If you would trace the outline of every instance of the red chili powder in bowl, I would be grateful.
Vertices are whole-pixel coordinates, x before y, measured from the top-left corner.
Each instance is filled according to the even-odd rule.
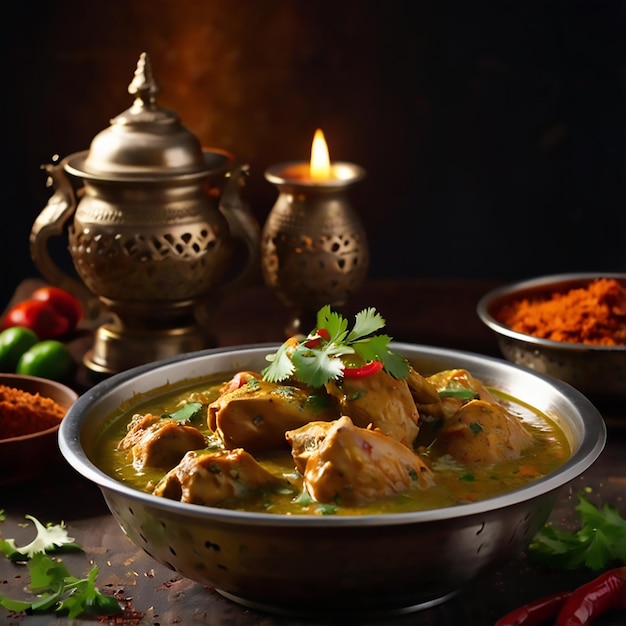
[[[22,390],[0,384],[0,440],[26,435],[49,429],[59,424],[66,413],[66,409],[53,400],[38,394],[32,394]]]
[[[626,289],[615,279],[597,278],[584,287],[575,288],[563,293],[553,293],[547,297],[525,298],[504,305],[495,315],[496,319],[513,330],[538,337],[561,342],[609,346],[626,345]]]

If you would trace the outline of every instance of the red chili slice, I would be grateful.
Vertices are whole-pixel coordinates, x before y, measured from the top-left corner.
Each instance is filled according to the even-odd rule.
[[[370,361],[362,366],[354,368],[349,367],[345,367],[343,372],[344,378],[359,378],[369,376],[374,374],[381,370],[383,366],[382,362],[378,361]]]
[[[316,348],[320,346],[322,339],[327,342],[330,340],[330,334],[324,327],[315,331],[314,335],[318,336],[305,341],[304,345],[309,348]]]

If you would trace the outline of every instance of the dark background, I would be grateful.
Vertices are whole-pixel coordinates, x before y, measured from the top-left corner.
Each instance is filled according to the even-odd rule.
[[[448,2],[261,0],[64,0],[58,2],[17,2],[3,22],[3,118],[2,295],[4,304],[21,278],[38,274],[29,258],[29,229],[51,194],[39,165],[89,147],[92,138],[132,103],[127,91],[141,51],[148,52],[162,93],[158,103],[174,110],[204,145],[226,149],[252,168],[245,197],[262,225],[276,197],[276,189],[262,177],[267,166],[289,160],[308,160],[313,133],[318,126],[325,131],[332,159],[359,163],[368,174],[351,192],[351,200],[362,217],[371,244],[371,277],[479,277],[513,279],[569,271],[626,271],[625,132],[625,3],[611,0]]]

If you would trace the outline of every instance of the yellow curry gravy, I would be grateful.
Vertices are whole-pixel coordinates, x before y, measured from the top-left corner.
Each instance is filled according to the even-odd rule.
[[[289,448],[280,453],[254,454],[256,459],[265,469],[288,480],[294,488],[259,493],[245,499],[219,504],[223,508],[279,514],[303,515],[352,515],[394,513],[427,510],[478,501],[514,490],[553,471],[564,463],[571,454],[569,443],[562,429],[546,415],[523,403],[496,390],[490,389],[496,398],[511,412],[520,418],[533,437],[533,444],[521,454],[520,458],[487,466],[470,467],[457,462],[448,455],[437,455],[434,447],[420,448],[419,434],[415,447],[434,472],[435,485],[426,489],[412,488],[402,494],[384,498],[358,507],[330,506],[314,502],[302,492],[302,478],[296,469]],[[118,443],[125,437],[131,417],[137,413],[144,414],[164,415],[173,413],[189,400],[202,400],[203,408],[201,418],[190,423],[207,437],[210,448],[221,449],[221,444],[207,426],[206,407],[218,397],[220,387],[228,377],[224,376],[219,380],[199,381],[176,387],[169,387],[157,395],[138,403],[134,398],[132,408],[123,407],[111,417],[96,447],[99,455],[94,460],[97,466],[114,478],[136,489],[150,493],[167,471],[150,468],[138,470],[133,466],[132,457],[127,451],[118,450]]]

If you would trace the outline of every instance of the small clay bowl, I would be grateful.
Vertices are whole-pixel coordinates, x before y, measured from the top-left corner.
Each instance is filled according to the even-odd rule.
[[[63,458],[58,447],[58,432],[61,420],[56,425],[33,433],[14,437],[0,439],[0,488],[36,479],[48,475],[53,467],[63,462]],[[58,382],[38,377],[13,374],[0,374],[0,385],[17,389],[51,399],[68,410],[79,396],[74,390]]]
[[[626,287],[626,273],[580,273],[545,276],[512,284],[493,290],[482,297],[477,306],[477,313],[482,322],[495,333],[500,350],[506,359],[516,364],[524,366],[542,374],[546,374],[572,385],[595,402],[612,405],[617,404],[622,405],[626,399],[626,345],[610,346],[563,342],[540,338],[513,330],[497,320],[497,313],[504,305],[525,298],[548,296],[554,293],[566,293],[572,289],[584,287],[597,278],[613,278]]]

